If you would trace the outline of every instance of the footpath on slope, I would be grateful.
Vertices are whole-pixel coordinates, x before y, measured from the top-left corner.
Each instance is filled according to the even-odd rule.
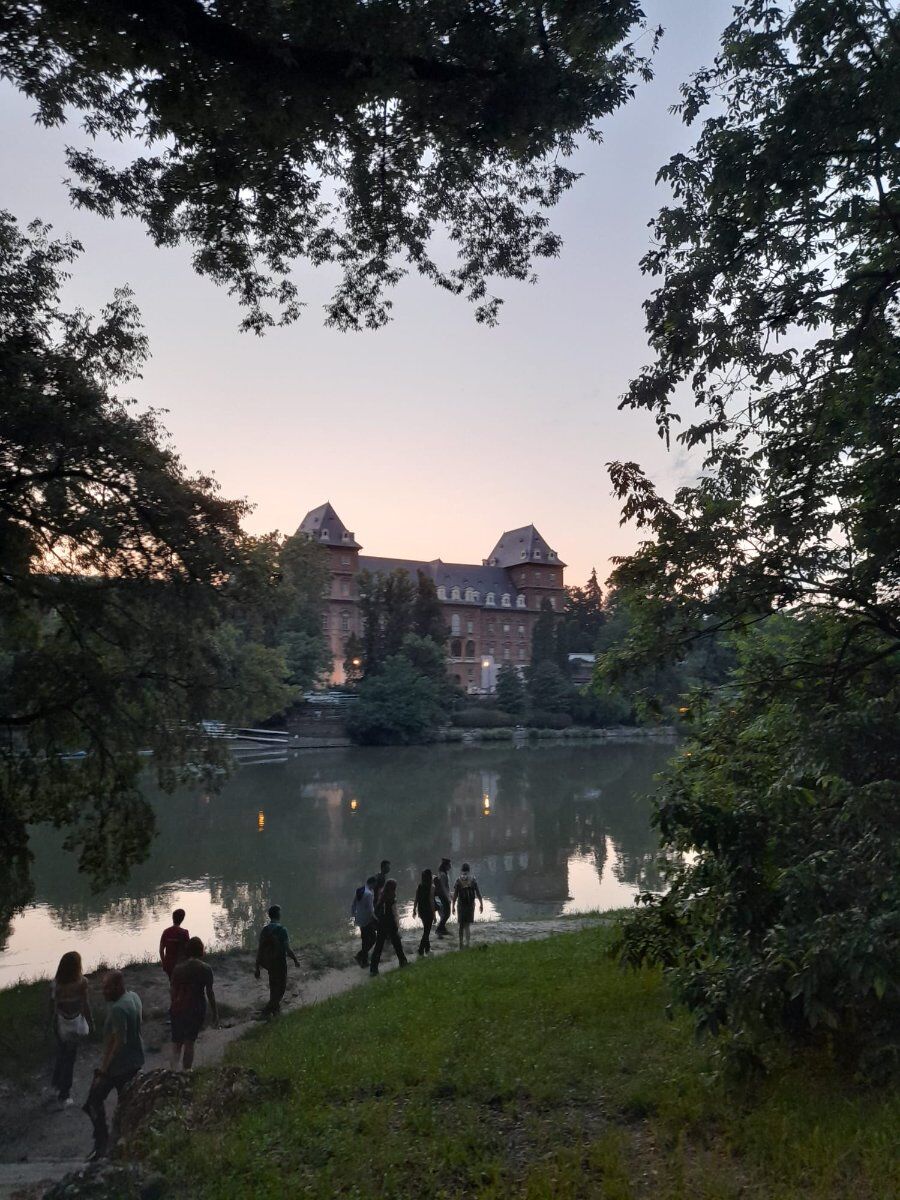
[[[26,1090],[0,1080],[0,1200],[38,1200],[47,1186],[84,1164],[92,1145],[90,1122],[81,1107],[100,1056],[100,1041],[93,1041],[79,1050],[72,1095],[76,1104],[64,1109],[46,1088],[52,1063],[35,1076]],[[222,1011],[220,1028],[205,1027],[197,1044],[195,1066],[199,1068],[220,1062],[229,1044],[259,1023],[259,1011],[268,997],[265,972],[258,982],[253,973],[254,953],[247,951],[235,951],[214,959],[216,999]],[[351,960],[359,944],[348,940],[329,948],[335,958],[345,957],[349,965],[314,970],[300,949],[301,969],[290,967],[283,1012],[315,1004],[364,983],[378,987],[378,982]],[[168,1008],[168,982],[157,961],[125,967],[126,985],[141,996],[144,1013],[144,1036],[147,1071],[170,1066],[168,1027],[165,1020]],[[535,940],[601,923],[603,918],[595,915],[537,921],[476,923],[473,927],[472,945]],[[444,940],[431,936],[433,957],[459,951],[455,921]],[[414,970],[427,964],[414,955],[420,934],[405,929],[402,936]],[[99,996],[99,971],[90,977],[92,997]],[[383,972],[397,968],[393,953],[380,964]]]

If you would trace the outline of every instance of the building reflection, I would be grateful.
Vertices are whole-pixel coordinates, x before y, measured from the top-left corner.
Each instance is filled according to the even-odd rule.
[[[219,944],[241,944],[264,922],[267,905],[280,902],[295,941],[318,938],[345,928],[354,887],[388,857],[402,898],[409,898],[424,866],[435,868],[444,854],[452,859],[454,873],[468,860],[499,917],[510,919],[550,915],[596,904],[595,893],[625,904],[637,888],[657,889],[656,838],[650,826],[650,794],[654,774],[664,767],[669,749],[653,742],[514,749],[510,746],[450,747],[315,752],[272,765],[241,767],[218,794],[181,792],[169,797],[149,789],[157,814],[159,832],[148,861],[136,867],[126,885],[92,896],[54,832],[40,828],[33,839],[36,900],[50,909],[53,921],[74,933],[99,922],[126,931],[165,920],[173,886],[208,886]],[[13,938],[27,937],[27,913],[13,921]]]

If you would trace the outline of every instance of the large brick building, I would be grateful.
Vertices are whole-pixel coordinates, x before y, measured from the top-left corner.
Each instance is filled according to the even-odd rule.
[[[564,564],[532,525],[505,532],[487,557],[479,564],[444,563],[440,558],[428,562],[363,555],[355,534],[347,529],[329,502],[307,512],[297,532],[315,540],[328,550],[331,574],[330,590],[323,620],[333,656],[333,682],[344,680],[345,645],[352,632],[362,636],[358,583],[359,573],[385,574],[401,568],[416,582],[419,570],[433,580],[446,613],[448,670],[465,689],[474,692],[493,690],[497,669],[504,661],[523,668],[530,660],[532,630],[546,598],[554,609],[562,613],[564,598]]]

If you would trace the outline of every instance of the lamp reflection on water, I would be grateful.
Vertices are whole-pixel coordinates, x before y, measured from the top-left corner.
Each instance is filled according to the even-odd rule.
[[[358,808],[358,801],[356,798],[352,798],[350,802],[350,808],[351,812],[356,812]]]
[[[258,831],[263,831],[265,828],[265,815],[264,811],[260,809],[257,816],[257,825]]]
[[[491,810],[491,802],[489,794],[484,794],[483,799],[483,811],[484,815],[489,815]]]

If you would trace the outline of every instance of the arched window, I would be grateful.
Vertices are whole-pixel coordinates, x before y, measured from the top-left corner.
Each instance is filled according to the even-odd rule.
[[[470,640],[465,643],[465,657],[468,659],[474,658],[475,654],[475,648],[474,641]]]
[[[451,599],[457,601],[461,599],[460,589],[458,586],[454,586],[451,591]]]
[[[453,614],[451,618],[451,635],[459,635],[461,631],[461,620],[459,614]]]
[[[501,605],[504,607],[511,607],[511,600],[509,594],[503,594],[501,601]]]
[[[518,594],[516,601],[516,607],[524,609],[526,606],[526,598],[524,594]]]
[[[450,652],[451,657],[457,659],[462,657],[462,647],[459,639],[455,639],[451,641]]]
[[[437,593],[438,599],[443,601],[446,600],[446,589],[444,585],[440,585],[437,589]]]
[[[486,606],[495,606],[495,592],[488,592],[486,598]]]

